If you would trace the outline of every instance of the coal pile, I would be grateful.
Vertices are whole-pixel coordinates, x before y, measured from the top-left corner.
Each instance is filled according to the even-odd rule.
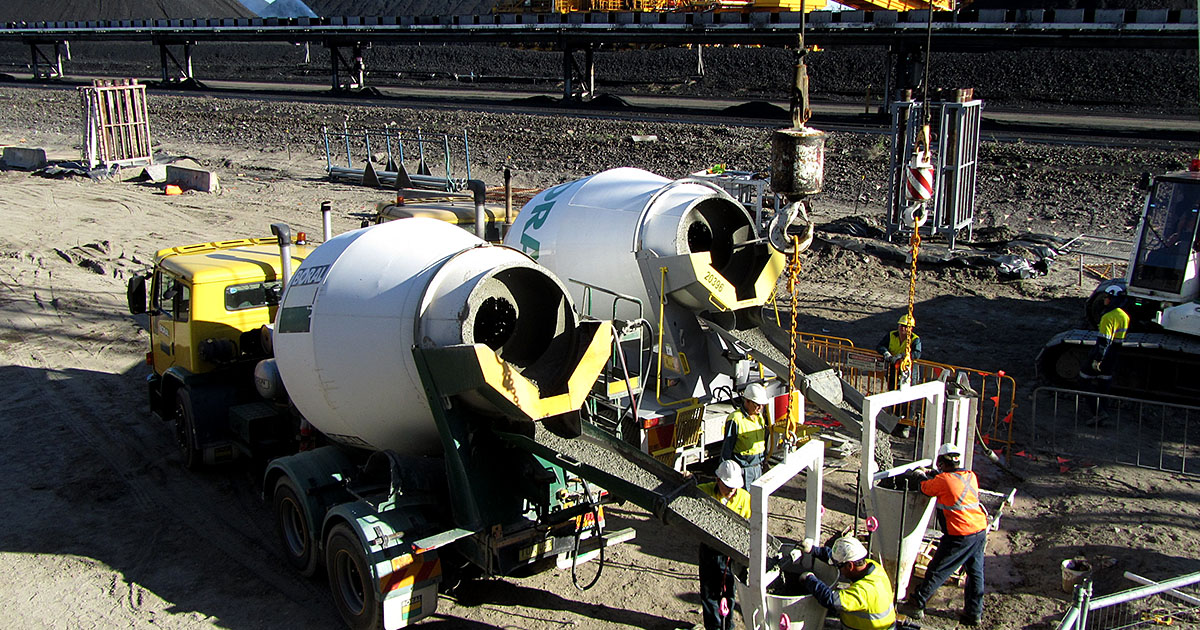
[[[236,0],[175,0],[167,2],[160,0],[120,0],[116,2],[99,2],[80,0],[64,0],[57,2],[45,2],[34,0],[6,0],[0,4],[0,23],[27,21],[69,21],[147,19],[227,18],[254,17],[253,13]]]

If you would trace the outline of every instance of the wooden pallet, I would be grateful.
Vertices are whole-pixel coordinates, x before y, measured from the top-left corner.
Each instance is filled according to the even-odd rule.
[[[94,80],[92,86],[79,88],[84,119],[83,158],[90,168],[152,164],[151,141],[145,87],[135,79],[119,79],[115,80]]]
[[[937,544],[935,541],[927,541],[925,546],[919,553],[914,563],[913,572],[913,578],[924,578],[929,564],[932,560]],[[962,565],[947,579],[946,584],[952,584],[961,588],[965,587],[966,577]]]

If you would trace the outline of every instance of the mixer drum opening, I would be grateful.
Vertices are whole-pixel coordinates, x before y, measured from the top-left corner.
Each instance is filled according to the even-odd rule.
[[[495,296],[486,298],[480,306],[475,319],[474,336],[477,342],[485,344],[494,351],[498,351],[512,336],[516,325],[517,314],[514,306],[509,300]]]
[[[688,251],[692,253],[710,252],[712,267],[734,286],[738,300],[754,297],[756,282],[771,255],[766,243],[752,243],[757,237],[745,211],[736,203],[720,197],[710,197],[699,202],[689,210],[685,222]]]
[[[562,391],[573,367],[567,363],[574,358],[576,339],[575,317],[566,294],[561,286],[539,269],[526,267],[512,267],[495,272],[486,283],[488,296],[481,300],[473,316],[470,332],[472,342],[485,344],[497,352],[500,358],[517,368],[524,377],[536,383],[544,396]]]

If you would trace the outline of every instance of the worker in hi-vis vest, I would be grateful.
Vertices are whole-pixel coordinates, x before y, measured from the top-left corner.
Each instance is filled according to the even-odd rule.
[[[1108,394],[1111,388],[1114,374],[1116,372],[1122,345],[1130,325],[1130,317],[1123,308],[1126,300],[1126,293],[1124,287],[1114,284],[1105,288],[1103,299],[1103,313],[1099,321],[1096,342],[1091,353],[1089,366],[1080,372],[1086,383],[1091,381],[1091,389],[1098,393],[1095,413],[1088,426],[1099,426],[1107,420]]]
[[[877,344],[876,349],[883,357],[887,366],[889,389],[897,389],[900,383],[900,373],[901,363],[905,355],[906,345],[909,349],[911,360],[915,361],[919,359],[922,353],[921,338],[914,333],[915,319],[912,315],[905,313],[898,320],[896,329],[888,332]]]
[[[922,480],[920,485],[921,493],[936,499],[939,520],[944,532],[923,580],[909,597],[903,611],[916,620],[923,618],[925,605],[949,576],[961,566],[966,570],[967,582],[964,591],[964,609],[959,621],[965,625],[978,626],[982,615],[984,584],[984,555],[988,525],[988,516],[981,502],[977,477],[972,471],[960,469],[961,453],[958,447],[952,444],[943,444],[939,449],[936,463],[939,472],[935,474],[929,469],[914,471],[912,475]]]
[[[701,542],[698,564],[702,613],[705,630],[732,630],[733,607],[735,602],[734,570],[730,558]],[[743,478],[742,471],[736,461],[727,460],[720,463],[716,471],[717,481],[699,485],[698,488],[743,518],[749,519],[751,499],[747,491],[742,488]]]
[[[868,557],[867,548],[854,536],[844,536],[834,541],[832,548],[814,547],[811,539],[804,539],[803,551],[838,568],[842,578],[851,584],[844,589],[834,590],[809,571],[801,576],[801,588],[810,593],[827,609],[836,614],[844,627],[854,630],[884,630],[893,628],[897,620],[893,604],[894,590],[882,565]]]
[[[742,407],[733,411],[728,415],[725,426],[721,455],[721,461],[735,461],[743,468],[744,487],[748,487],[761,476],[766,447],[767,423],[764,414],[764,408],[771,401],[764,386],[757,382],[748,386],[743,393]]]

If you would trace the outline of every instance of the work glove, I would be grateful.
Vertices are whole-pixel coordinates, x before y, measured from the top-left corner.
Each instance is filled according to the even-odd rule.
[[[806,583],[812,580],[818,580],[813,572],[809,571],[802,574],[801,577],[801,581]]]
[[[811,538],[805,538],[801,544],[801,549],[805,555],[811,553],[814,547],[814,540]]]
[[[895,362],[894,356],[890,352],[884,351],[883,358],[886,363],[890,365]]]
[[[1100,372],[1101,366],[1101,360],[1095,360],[1091,362],[1091,369],[1095,372]]]
[[[803,554],[802,550],[797,548],[793,548],[789,553],[790,564],[794,565],[799,563],[801,561]]]

